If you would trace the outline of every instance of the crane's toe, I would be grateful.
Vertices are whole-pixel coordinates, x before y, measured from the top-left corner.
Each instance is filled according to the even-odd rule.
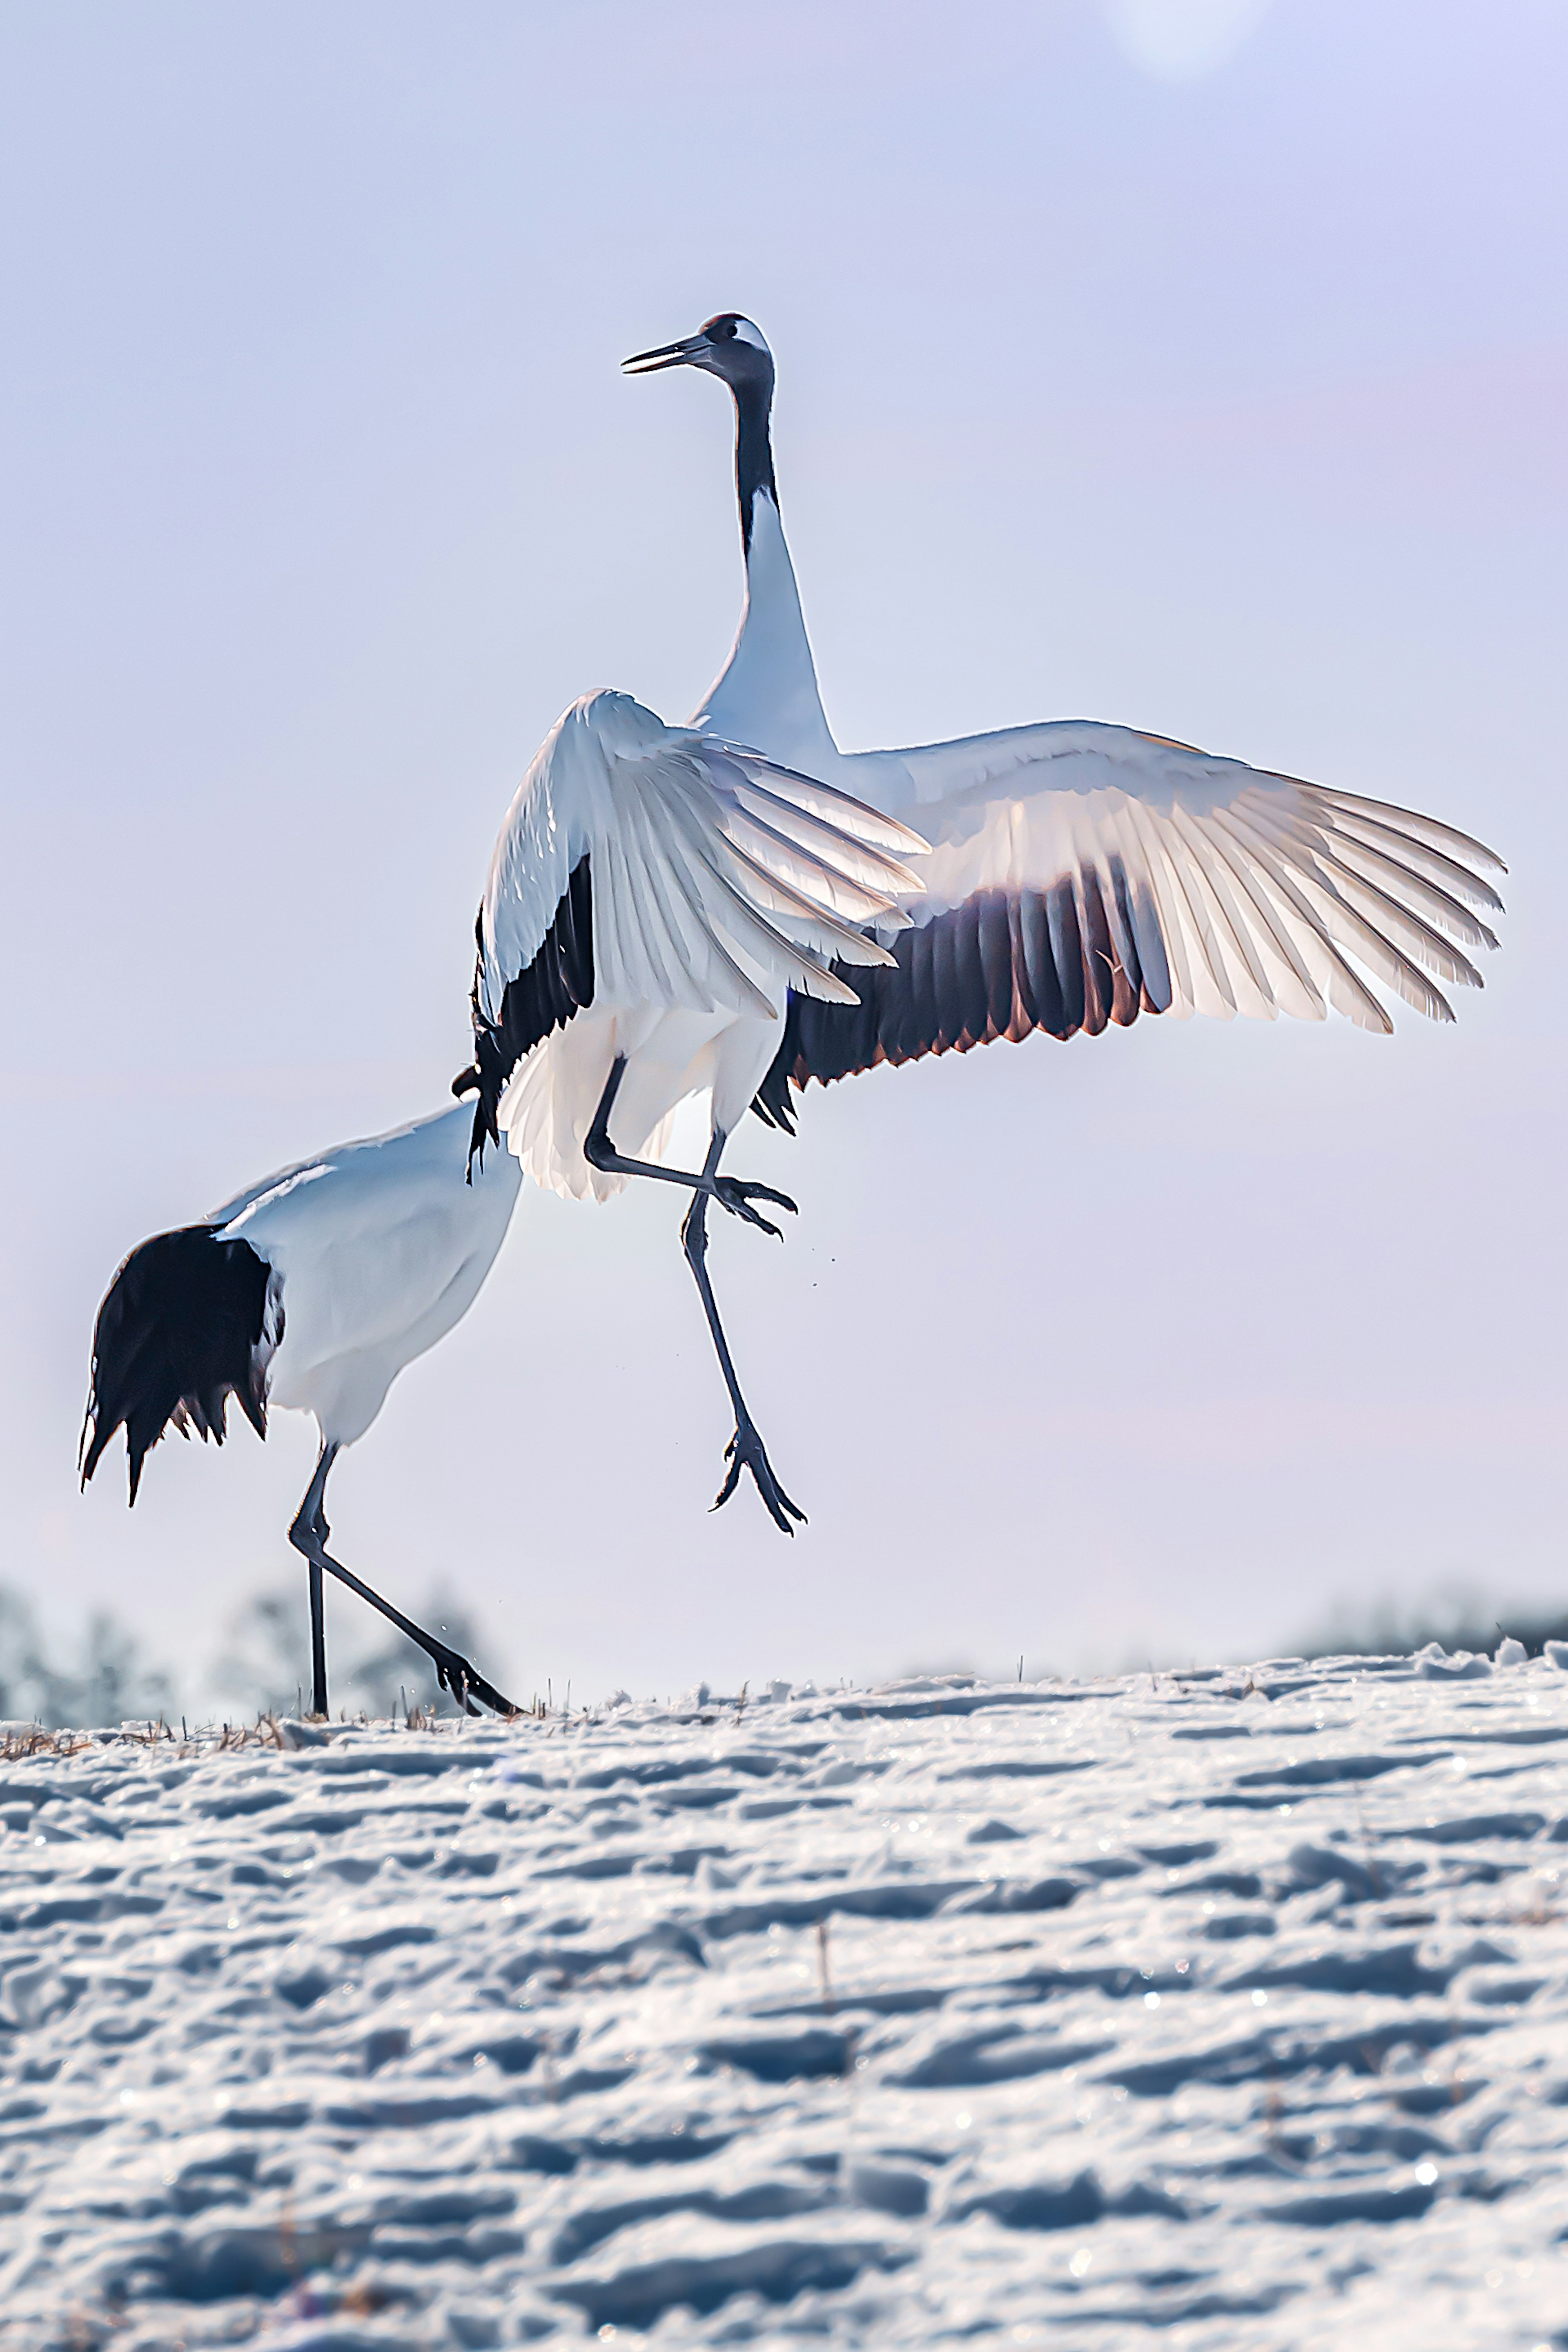
[[[476,1699],[500,1715],[512,1716],[520,1710],[483,1677],[469,1662],[455,1652],[442,1648],[431,1650],[438,1686],[447,1689],[468,1716],[477,1717],[480,1711]]]
[[[721,1175],[714,1181],[714,1196],[724,1209],[768,1234],[782,1238],[779,1228],[758,1213],[750,1203],[757,1200],[768,1202],[793,1214],[798,1214],[797,1205],[789,1196],[765,1184]]]
[[[723,1506],[736,1491],[742,1469],[750,1471],[764,1506],[781,1531],[793,1537],[792,1520],[805,1525],[807,1516],[789,1498],[773,1470],[756,1426],[748,1420],[740,1423],[725,1452],[729,1466],[724,1482],[711,1507],[716,1510]]]

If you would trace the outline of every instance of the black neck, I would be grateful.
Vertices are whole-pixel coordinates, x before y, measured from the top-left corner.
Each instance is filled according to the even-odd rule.
[[[773,386],[770,368],[766,382],[748,382],[733,386],[737,417],[736,473],[743,548],[749,555],[752,536],[754,498],[759,490],[765,490],[777,505],[777,493],[771,446],[769,424]]]

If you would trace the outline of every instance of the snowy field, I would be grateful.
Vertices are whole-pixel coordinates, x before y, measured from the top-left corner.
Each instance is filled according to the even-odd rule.
[[[237,1747],[113,1736],[5,1761],[0,1846],[0,2341],[19,2352],[110,2344],[129,2352],[240,2342],[310,2352],[589,2339],[623,2345],[920,2346],[970,2340],[1079,2348],[1568,2346],[1567,1672],[1432,1656],[1071,1684],[795,1690],[477,1727],[294,1728]]]

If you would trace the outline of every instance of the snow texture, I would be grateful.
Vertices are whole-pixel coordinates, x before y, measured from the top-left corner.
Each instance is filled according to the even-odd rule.
[[[105,1736],[0,1769],[0,2303],[7,2347],[161,2352],[235,2341],[305,2352],[580,2340],[668,2346],[1174,2345],[1263,2352],[1410,2343],[1489,2351],[1568,2342],[1564,2204],[1568,1677],[1554,1664],[1426,1656],[1083,1683],[987,1686],[958,1679],[718,1700],[430,1729],[284,1727],[240,1748]]]

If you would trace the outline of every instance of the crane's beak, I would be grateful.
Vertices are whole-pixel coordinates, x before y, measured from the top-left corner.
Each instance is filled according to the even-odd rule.
[[[706,334],[700,333],[673,343],[652,349],[632,356],[622,362],[623,373],[629,374],[645,374],[683,364],[703,365],[712,348]]]

